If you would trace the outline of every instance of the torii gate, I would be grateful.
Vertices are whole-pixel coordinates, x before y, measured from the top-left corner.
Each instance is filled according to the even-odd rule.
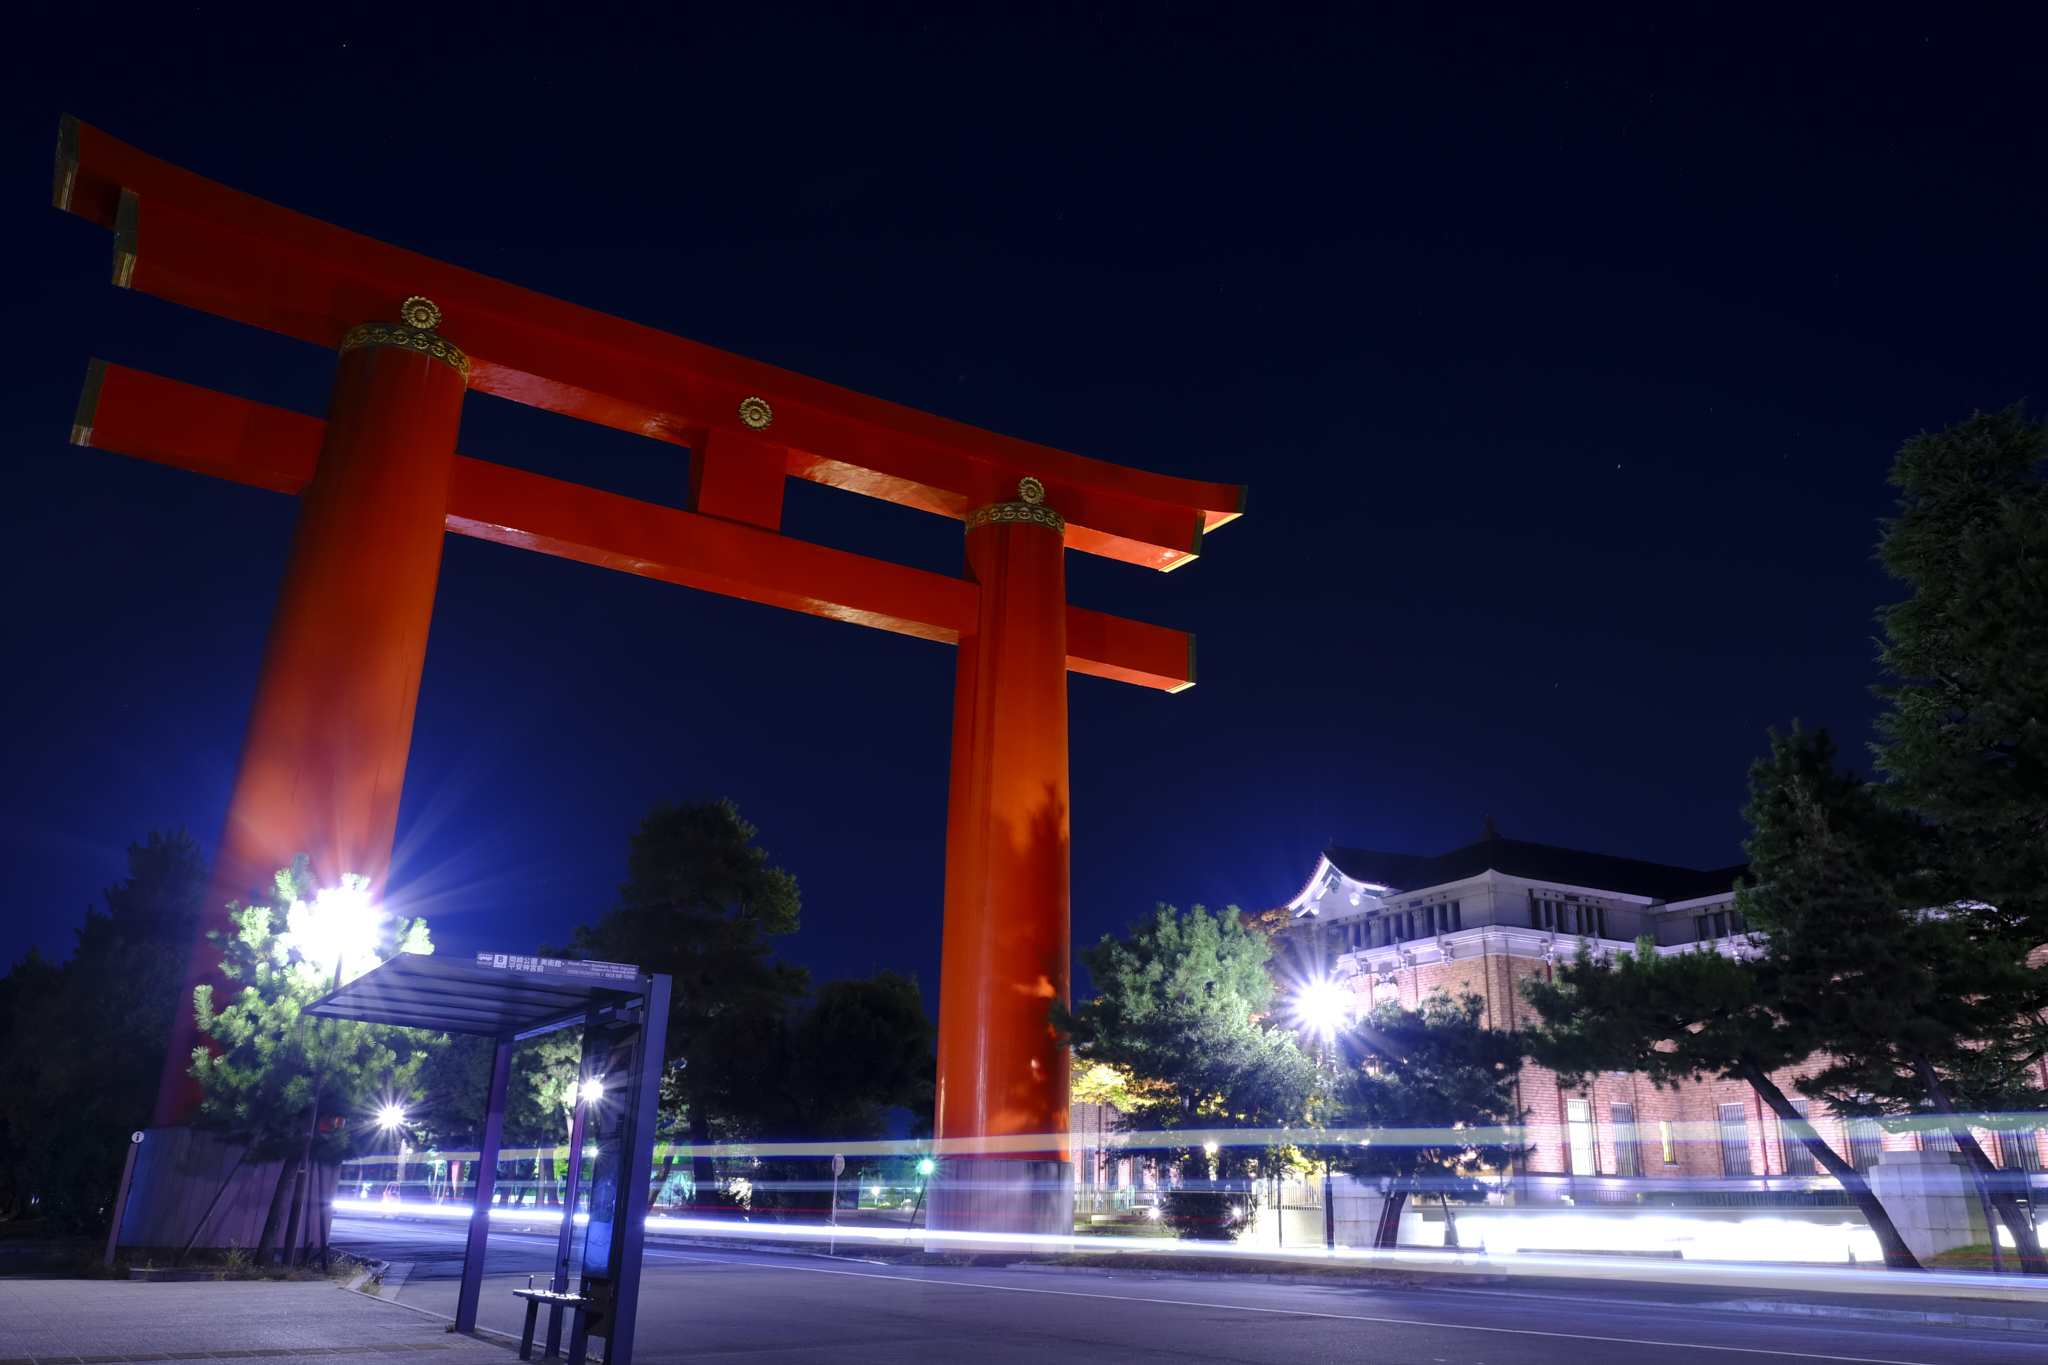
[[[1050,1001],[1069,998],[1068,670],[1174,691],[1194,685],[1194,637],[1068,605],[1064,585],[1065,546],[1168,571],[1198,555],[1204,534],[1243,513],[1245,489],[1155,475],[1000,436],[768,366],[400,250],[243,194],[156,159],[66,115],[56,156],[55,205],[114,230],[113,283],[340,351],[325,421],[93,360],[72,442],[303,496],[185,989],[219,977],[205,931],[230,928],[223,908],[302,850],[322,879],[356,871],[385,884],[445,530],[959,646],[949,796],[938,1055],[937,1135],[944,1160],[930,1209],[933,1229],[1066,1233],[1068,1064],[1045,1019]],[[689,447],[687,512],[459,456],[454,447],[466,387]],[[785,476],[799,477],[965,520],[966,574],[958,580],[791,539],[778,533]],[[179,1011],[154,1122],[187,1122],[199,1098],[186,1069],[198,1036],[189,1010]]]

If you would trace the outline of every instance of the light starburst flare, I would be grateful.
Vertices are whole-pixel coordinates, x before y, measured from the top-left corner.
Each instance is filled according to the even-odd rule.
[[[1326,1039],[1331,1038],[1351,1018],[1354,1007],[1354,994],[1337,983],[1326,979],[1309,982],[1294,993],[1293,1012],[1298,1026],[1313,1032]]]

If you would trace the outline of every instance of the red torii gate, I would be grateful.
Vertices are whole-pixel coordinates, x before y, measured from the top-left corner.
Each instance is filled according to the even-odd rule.
[[[946,1166],[933,1188],[933,1228],[1066,1232],[1068,1076],[1045,1012],[1069,994],[1068,669],[1176,692],[1194,684],[1194,637],[1070,606],[1064,597],[1065,546],[1169,571],[1197,556],[1205,533],[1243,513],[1245,489],[1145,473],[979,430],[768,366],[391,247],[235,191],[152,157],[66,115],[59,129],[54,203],[114,231],[113,283],[340,351],[327,417],[318,419],[94,360],[71,440],[302,497],[186,988],[219,978],[204,932],[230,927],[223,909],[300,851],[324,880],[355,871],[384,886],[445,530],[833,618],[958,644],[947,843],[936,1131]],[[651,504],[457,455],[455,441],[466,387],[688,447],[688,511]],[[790,539],[779,533],[784,478],[793,475],[966,521],[966,576],[954,579]],[[196,1111],[196,1084],[186,1074],[197,1029],[180,1010],[154,1122],[181,1124]]]

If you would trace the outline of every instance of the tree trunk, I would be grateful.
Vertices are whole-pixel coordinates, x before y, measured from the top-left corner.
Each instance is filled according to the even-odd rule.
[[[1383,1203],[1373,1245],[1375,1249],[1392,1249],[1397,1246],[1400,1220],[1408,1195],[1407,1191],[1390,1189]]]
[[[318,1130],[321,1092],[324,1085],[324,1074],[315,1078],[312,1102],[312,1111],[302,1149],[287,1227],[284,1263],[289,1267],[300,1263],[301,1250],[310,1230],[309,1212],[312,1195],[312,1147]]]
[[[1924,1270],[1861,1173],[1820,1137],[1810,1122],[1798,1115],[1791,1102],[1756,1061],[1744,1058],[1740,1072],[1763,1101],[1850,1196],[1877,1237],[1887,1268],[1897,1270]]]
[[[672,1150],[664,1159],[657,1179],[647,1201],[648,1211],[652,1211],[666,1187],[673,1167],[675,1159]]]
[[[1916,1067],[1937,1110],[1952,1120],[1951,1131],[1970,1171],[1982,1202],[1996,1208],[2000,1218],[2011,1232],[2019,1251],[2022,1271],[2028,1274],[2048,1274],[2048,1257],[2044,1257],[2033,1227],[2010,1192],[1993,1188],[1994,1167],[1950,1099],[1930,1061],[1925,1056],[1916,1059]],[[1987,1220],[1987,1234],[1991,1239],[1995,1267],[2002,1261],[1996,1230]]]
[[[1446,1248],[1459,1248],[1460,1244],[1454,1218],[1451,1213],[1446,1195],[1440,1191],[1439,1198],[1445,1221],[1445,1239],[1444,1244]]]
[[[295,1175],[291,1160],[287,1157],[281,1164],[280,1174],[259,1240],[256,1255],[257,1264],[266,1266],[270,1249],[275,1243],[285,1216],[286,1204]]]
[[[695,1188],[694,1202],[700,1214],[712,1197],[716,1184],[716,1172],[714,1160],[709,1154],[710,1136],[703,1106],[692,1102],[689,1106],[689,1130],[694,1151],[692,1159]]]

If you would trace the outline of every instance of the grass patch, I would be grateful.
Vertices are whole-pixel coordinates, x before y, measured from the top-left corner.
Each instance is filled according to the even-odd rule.
[[[1929,1269],[1938,1269],[1944,1271],[1992,1271],[1992,1249],[1988,1242],[1953,1249],[1927,1258],[1922,1258],[1922,1264]],[[2019,1268],[2019,1252],[2014,1248],[2002,1248],[2007,1271],[2016,1273]]]

